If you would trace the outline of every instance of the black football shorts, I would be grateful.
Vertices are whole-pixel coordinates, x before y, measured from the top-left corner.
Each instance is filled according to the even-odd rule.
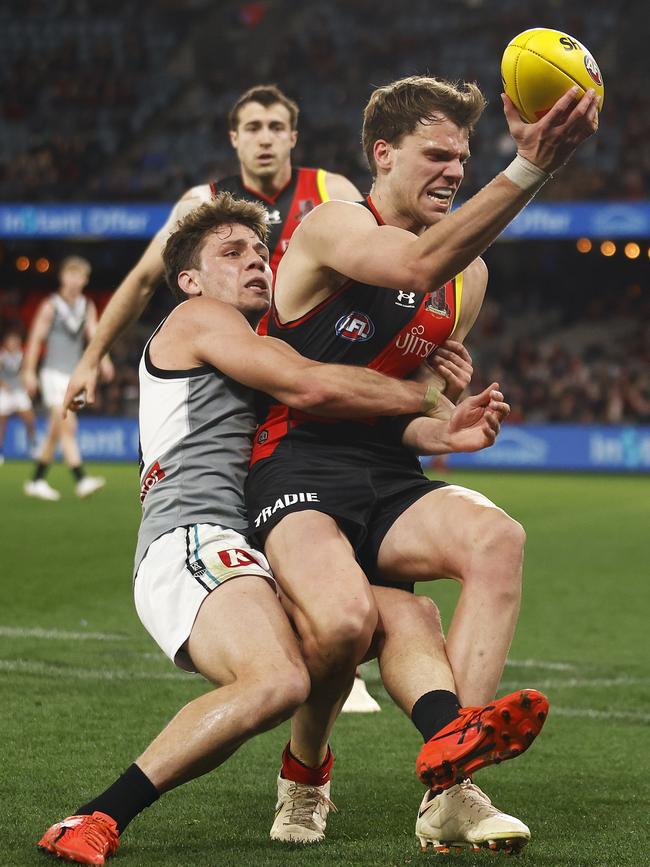
[[[250,470],[246,485],[246,498],[249,520],[249,536],[261,550],[266,534],[287,514],[307,510],[322,512],[334,518],[346,534],[355,552],[356,557],[371,584],[413,590],[413,584],[383,580],[375,574],[378,553],[384,537],[396,519],[425,494],[446,485],[444,481],[431,481],[424,475],[417,457],[400,446],[383,446],[376,443],[364,444],[317,443],[312,442],[282,442],[272,456],[259,461]]]

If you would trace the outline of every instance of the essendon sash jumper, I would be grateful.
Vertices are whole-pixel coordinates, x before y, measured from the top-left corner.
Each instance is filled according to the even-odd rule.
[[[329,297],[303,316],[291,322],[281,323],[274,304],[268,322],[268,335],[284,340],[304,356],[322,362],[364,366],[397,378],[405,378],[426,360],[454,331],[460,309],[462,292],[462,273],[434,291],[411,291],[383,288],[350,280]],[[304,423],[330,425],[332,420],[324,420],[293,410],[268,398],[261,397],[258,416],[260,424],[254,444],[251,465],[272,455],[282,439],[290,435],[292,430]],[[381,219],[368,198],[368,207],[381,226]]]
[[[212,182],[210,186],[213,194],[226,191],[237,197],[262,204],[265,208],[268,216],[269,234],[268,244],[271,255],[270,263],[274,276],[291,237],[303,218],[320,203],[328,200],[325,184],[325,171],[321,169],[299,167],[293,169],[288,184],[270,199],[256,190],[246,187],[239,175]]]

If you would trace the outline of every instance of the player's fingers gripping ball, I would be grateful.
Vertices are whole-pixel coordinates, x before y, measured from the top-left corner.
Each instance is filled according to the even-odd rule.
[[[599,97],[598,109],[602,110],[604,98],[604,85],[598,65],[587,49],[576,39],[560,31],[543,28],[535,28],[524,31],[510,41],[503,55],[501,69],[504,91],[515,105],[524,120],[533,123],[540,119],[570,88],[577,85],[580,89],[575,97],[578,102],[587,90],[592,87]]]

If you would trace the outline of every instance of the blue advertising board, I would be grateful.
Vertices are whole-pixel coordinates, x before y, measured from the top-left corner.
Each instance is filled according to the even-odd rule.
[[[494,447],[474,453],[449,455],[448,462],[450,467],[472,469],[633,472],[650,472],[650,426],[548,425],[523,425],[505,424]],[[79,420],[79,441],[84,458],[89,461],[138,461],[138,428],[137,419],[83,416]],[[7,458],[26,458],[30,457],[25,428],[16,417],[10,419],[6,436],[4,453]],[[42,417],[39,421],[39,433],[43,433],[45,421]],[[430,459],[424,457],[422,462],[425,467],[430,463]]]
[[[44,205],[22,204],[0,204],[0,238],[53,238],[124,239],[151,238],[167,219],[171,206],[166,204],[97,204],[62,204]]]
[[[97,417],[81,415],[79,419],[78,440],[84,460],[93,461],[138,461],[139,432],[137,419],[131,418]],[[12,417],[9,421],[5,438],[4,454],[6,458],[31,458],[25,427],[18,418]],[[40,417],[37,423],[37,441],[44,435],[47,419]]]
[[[41,205],[0,203],[0,238],[60,238],[124,239],[151,238],[164,223],[171,208],[171,204],[66,204]],[[532,203],[505,229],[500,238],[506,240],[543,239],[574,239],[580,237],[636,240],[650,237],[650,202],[594,202],[577,203]]]
[[[650,426],[560,425],[521,425],[505,424],[502,429],[495,445],[479,452],[449,455],[448,462],[450,467],[473,469],[488,469],[568,471],[650,472]],[[423,459],[423,466],[429,462]]]

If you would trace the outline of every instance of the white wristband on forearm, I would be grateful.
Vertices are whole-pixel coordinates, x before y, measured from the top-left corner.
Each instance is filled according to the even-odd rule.
[[[534,194],[550,179],[551,175],[538,167],[522,156],[517,154],[512,162],[503,172],[506,177],[524,191],[529,192]]]

